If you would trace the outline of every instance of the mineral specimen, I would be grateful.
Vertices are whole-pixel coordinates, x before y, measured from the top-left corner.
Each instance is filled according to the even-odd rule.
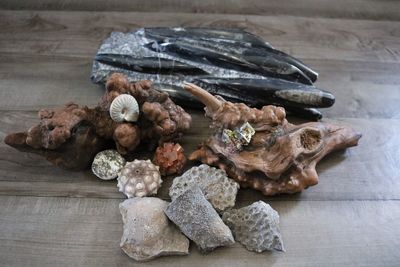
[[[170,175],[178,173],[182,173],[181,172],[186,162],[186,156],[184,155],[184,151],[180,144],[176,143],[176,144],[168,142],[161,145],[156,149],[153,161],[156,165],[160,167],[160,173],[163,175]]]
[[[152,164],[150,160],[135,160],[132,162],[128,162],[123,168],[120,172],[118,179],[118,185],[119,191],[125,194],[128,198],[137,197],[142,197],[156,194],[158,189],[161,187],[162,182],[159,170],[159,167]]]
[[[95,157],[92,164],[92,172],[99,178],[105,180],[109,180],[117,178],[119,172],[124,166],[126,162],[124,158],[115,150],[106,150],[98,153]]]
[[[199,160],[206,164],[213,165],[225,170],[229,177],[233,178],[243,187],[250,187],[260,191],[266,195],[273,195],[281,193],[295,193],[318,183],[318,177],[315,166],[323,157],[332,151],[357,145],[361,135],[348,127],[324,123],[314,122],[297,125],[287,122],[285,110],[281,107],[271,106],[265,106],[261,109],[250,108],[241,102],[235,104],[213,96],[198,86],[192,84],[188,84],[184,87],[206,105],[206,115],[212,119],[212,126],[216,131],[202,144],[200,148],[188,157],[192,160]],[[240,148],[227,141],[223,134],[225,129],[233,130],[248,122],[255,131],[249,144]]]
[[[109,75],[114,72],[121,72],[127,75],[134,81],[146,79],[154,82],[159,89],[168,92],[177,103],[192,107],[201,107],[197,100],[182,90],[182,85],[184,81],[193,83],[204,88],[211,93],[219,95],[232,102],[244,102],[250,106],[259,107],[268,104],[282,105],[296,115],[319,118],[322,114],[312,107],[328,107],[334,104],[334,95],[313,86],[313,82],[317,79],[318,74],[299,60],[280,51],[253,34],[237,29],[181,28],[143,28],[130,33],[113,32],[109,38],[105,40],[99,49],[93,63],[92,80],[97,83],[104,83]]]
[[[278,213],[263,201],[258,201],[249,206],[238,209],[230,209],[223,213],[222,219],[229,227],[231,229],[236,241],[237,241],[244,245],[250,251],[262,252],[266,250],[274,250],[284,251],[283,243],[279,227],[279,217]]]
[[[149,197],[147,198],[138,198],[128,199],[119,205],[124,225],[123,230],[123,234],[120,245],[123,251],[130,257],[138,261],[146,261],[160,256],[169,255],[188,255],[189,240],[181,233],[177,227],[168,220],[164,213],[164,209],[167,207],[168,203],[160,199]]]
[[[121,74],[113,74],[107,81],[106,92],[97,107],[93,108],[83,107],[70,103],[60,108],[53,110],[43,110],[39,111],[40,124],[32,127],[26,132],[8,134],[4,139],[5,143],[19,150],[43,155],[54,164],[67,169],[79,170],[89,167],[97,153],[109,147],[109,140],[113,141],[119,153],[124,155],[135,150],[141,143],[145,143],[147,147],[154,148],[161,143],[179,138],[191,125],[191,116],[169,98],[167,93],[155,90],[150,81],[141,81],[134,83],[129,83],[126,77]],[[112,101],[121,94],[127,94],[133,96],[138,102],[141,114],[137,122],[116,122],[111,119],[109,112]]]
[[[211,167],[205,164],[203,164],[197,167],[193,167],[187,171],[181,176],[174,179],[170,189],[169,194],[172,200],[176,199],[180,195],[187,190],[196,186],[201,189],[205,197],[217,211],[222,211],[235,205],[236,196],[240,185],[233,180],[227,177],[225,171]]]
[[[110,106],[110,116],[114,121],[119,122],[127,121],[130,122],[134,122],[138,120],[139,114],[139,107],[137,102],[135,98],[132,96],[128,94],[122,94],[118,96],[112,101],[112,102]]]
[[[165,212],[169,219],[174,222],[187,237],[195,242],[202,252],[208,252],[220,246],[228,246],[234,243],[234,239],[230,230],[223,222],[211,205],[205,198],[200,188],[194,187],[186,191],[171,202]]]

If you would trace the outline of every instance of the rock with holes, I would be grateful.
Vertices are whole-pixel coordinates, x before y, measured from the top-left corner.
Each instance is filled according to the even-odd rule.
[[[119,172],[124,166],[126,162],[124,158],[116,150],[110,149],[109,150],[105,150],[98,153],[95,157],[92,164],[92,172],[99,178],[105,180],[109,180],[117,178]]]
[[[169,192],[169,194],[172,200],[176,199],[181,194],[193,186],[198,186],[202,191],[207,200],[208,200],[217,211],[221,211],[234,206],[237,193],[239,188],[239,184],[233,180],[228,178],[225,171],[203,164],[197,167],[194,167],[185,172],[182,176],[175,178]]]
[[[132,162],[128,162],[121,171],[118,177],[118,185],[119,191],[124,193],[128,198],[137,197],[142,197],[156,194],[162,183],[161,176],[159,171],[159,167],[155,165],[149,160],[135,160]]]
[[[279,227],[279,215],[271,206],[262,201],[258,201],[249,206],[238,209],[231,209],[224,212],[222,218],[225,223],[229,226],[233,233],[236,241],[237,241],[244,245],[250,251],[262,252],[266,250],[273,250],[284,251],[283,243]]]
[[[234,239],[230,230],[223,222],[210,203],[207,201],[199,187],[192,187],[173,200],[165,211],[166,214],[170,220],[174,222],[187,237],[195,242],[202,252],[208,252],[220,246],[228,246],[234,243]]]
[[[124,225],[123,230],[123,234],[120,245],[123,251],[129,256],[138,261],[143,261],[148,260],[165,255],[188,255],[189,241],[179,230],[174,224],[170,222],[164,213],[164,209],[168,206],[168,202],[162,200],[157,198],[148,197],[146,198],[136,198],[128,199],[119,205]]]

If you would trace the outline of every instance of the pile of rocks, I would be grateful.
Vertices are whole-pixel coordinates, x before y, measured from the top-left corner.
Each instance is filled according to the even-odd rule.
[[[267,250],[277,250],[284,251],[282,240],[279,228],[279,214],[267,204],[261,201],[256,202],[249,206],[239,209],[233,209],[239,187],[238,183],[227,177],[225,171],[203,164],[190,169],[182,175],[175,178],[169,191],[172,202],[168,202],[155,197],[148,197],[156,193],[162,182],[158,166],[154,165],[150,160],[136,160],[126,163],[113,151],[103,151],[96,157],[92,166],[93,173],[103,179],[110,179],[118,177],[118,188],[129,198],[120,204],[120,209],[124,226],[120,246],[127,255],[138,261],[146,261],[163,255],[188,255],[190,240],[194,242],[202,253],[207,253],[218,247],[232,245],[237,241],[241,243],[249,250],[259,252]]]

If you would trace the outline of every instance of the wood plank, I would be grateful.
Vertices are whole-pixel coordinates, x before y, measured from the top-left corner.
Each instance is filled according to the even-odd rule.
[[[400,218],[400,201],[284,201],[271,201],[270,205],[280,213],[281,231],[287,252],[283,253],[274,252],[257,254],[246,250],[238,243],[228,248],[220,248],[207,255],[200,254],[192,242],[189,256],[162,257],[139,265],[144,266],[269,266],[341,266],[394,266],[398,264],[400,257],[398,252],[400,229],[398,222]],[[4,266],[118,266],[137,263],[120,250],[119,243],[122,232],[122,222],[118,208],[120,200],[23,197],[0,197],[0,241],[0,260]]]
[[[399,1],[357,0],[339,0],[335,1],[325,0],[316,1],[310,0],[290,0],[286,1],[272,0],[267,1],[259,0],[211,0],[195,1],[173,0],[160,1],[154,0],[145,1],[135,0],[120,0],[111,2],[106,0],[87,1],[71,0],[56,1],[52,0],[13,0],[0,2],[0,9],[11,9],[18,10],[22,9],[41,10],[58,10],[113,11],[158,12],[163,12],[208,13],[243,14],[274,15],[290,15],[295,16],[318,17],[363,19],[386,20],[400,20],[399,10],[400,6]]]
[[[316,186],[312,187],[300,194],[278,196],[280,200],[288,199],[319,200],[372,200],[379,199],[383,200],[400,199],[400,171],[398,167],[400,163],[400,153],[398,149],[400,141],[396,136],[400,130],[400,120],[388,119],[353,119],[345,118],[326,121],[349,125],[363,134],[359,146],[331,154],[317,165],[317,170],[320,176],[320,183]],[[58,196],[113,198],[123,198],[122,194],[118,192],[115,181],[104,182],[98,179],[88,171],[84,172],[71,172],[59,169],[38,156],[19,152],[1,142],[0,147],[0,195]],[[0,140],[4,139],[5,133],[24,130],[37,121],[33,112],[4,112],[0,117],[1,129]],[[194,121],[192,129],[184,137],[181,142],[187,155],[210,133],[209,121],[205,119],[201,113],[192,112]],[[260,198],[261,194],[256,193],[252,190],[241,190],[238,201]],[[167,177],[159,195],[162,199],[168,199],[168,189],[173,179]]]
[[[259,35],[276,47],[294,56],[304,59],[307,64],[307,59],[316,59],[353,60],[367,62],[373,61],[380,62],[393,62],[398,63],[400,59],[400,22],[394,21],[382,21],[312,18],[284,16],[229,15],[170,13],[148,13],[126,12],[102,12],[24,11],[0,11],[0,52],[26,54],[82,56],[93,56],[102,40],[108,36],[111,31],[127,31],[144,26],[148,27],[157,26],[193,26],[216,27],[229,27],[242,28]]]
[[[36,111],[41,108],[61,106],[69,100],[83,105],[95,106],[104,91],[103,87],[91,83],[90,78],[92,57],[82,57],[0,54],[0,88],[12,88],[12,90],[0,90],[0,110],[32,110]],[[336,96],[336,103],[332,108],[322,110],[325,117],[394,118],[400,118],[400,110],[398,104],[400,100],[400,91],[398,87],[400,83],[400,63],[387,63],[332,60],[312,60],[311,64],[320,72],[320,78],[316,85],[323,89],[330,91]]]

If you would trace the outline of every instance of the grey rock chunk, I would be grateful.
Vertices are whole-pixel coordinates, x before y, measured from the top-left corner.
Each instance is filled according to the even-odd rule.
[[[119,172],[124,166],[126,162],[124,158],[115,150],[109,149],[110,150],[105,150],[98,153],[95,157],[92,164],[92,172],[99,178],[103,180],[109,180],[117,178]]]
[[[208,200],[217,211],[222,211],[235,205],[236,196],[240,185],[232,179],[228,178],[225,171],[217,168],[211,167],[205,164],[203,164],[197,167],[194,167],[185,172],[182,176],[175,178],[169,192],[169,194],[172,200],[176,199],[177,197],[188,189],[194,186],[198,186],[202,191],[207,200]]]
[[[223,222],[217,213],[213,208],[211,204],[207,201],[199,187],[194,187],[189,189],[179,196],[173,201],[171,203],[165,211],[168,218],[174,222],[188,238],[194,241],[202,252],[208,252],[220,246],[228,246],[234,243],[234,239],[230,230]]]
[[[164,213],[164,209],[168,206],[168,202],[164,201],[160,199],[151,197],[141,198],[140,197],[127,199],[119,205],[124,225],[123,234],[120,245],[123,251],[130,257],[138,261],[144,261],[165,255],[188,255],[189,241],[179,230],[175,225],[168,220]]]
[[[227,210],[222,217],[223,221],[229,226],[235,236],[235,240],[241,243],[250,251],[262,252],[266,250],[273,250],[284,251],[283,243],[279,227],[279,215],[271,206],[262,201],[258,201],[249,206],[238,209]]]

